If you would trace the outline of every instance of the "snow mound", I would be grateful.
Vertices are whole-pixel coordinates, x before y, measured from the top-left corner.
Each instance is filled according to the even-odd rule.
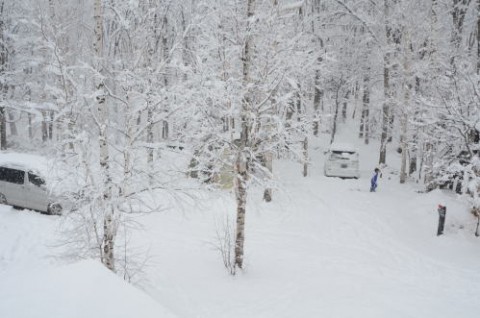
[[[27,272],[23,271],[15,273],[4,273],[0,277],[0,317],[25,318],[45,317],[54,318],[97,318],[105,318],[109,317],[122,318],[140,317],[145,318],[174,318],[174,315],[140,290],[127,283],[109,271],[101,264],[92,260],[88,260],[77,263],[60,267],[53,267]]]

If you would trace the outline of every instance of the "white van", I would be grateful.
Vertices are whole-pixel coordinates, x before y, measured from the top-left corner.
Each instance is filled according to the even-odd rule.
[[[360,177],[359,166],[359,157],[358,153],[355,148],[352,144],[348,144],[332,143],[326,153],[325,161],[324,166],[324,175],[328,177],[354,178],[358,179]]]
[[[57,202],[53,196],[49,195],[44,180],[39,173],[20,165],[12,163],[2,163],[0,166],[0,204],[7,204],[16,207],[26,208],[43,212],[50,214],[61,214],[62,206]]]

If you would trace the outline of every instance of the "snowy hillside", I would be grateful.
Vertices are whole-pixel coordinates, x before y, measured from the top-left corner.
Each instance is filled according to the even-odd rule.
[[[144,227],[130,236],[130,249],[148,250],[148,258],[137,280],[141,291],[111,274],[95,261],[73,263],[61,257],[60,237],[63,221],[59,217],[42,215],[35,212],[15,210],[6,206],[0,206],[0,317],[200,317],[205,318],[336,317],[477,317],[480,313],[480,244],[473,234],[475,223],[464,204],[449,192],[436,191],[426,194],[412,184],[400,185],[395,171],[386,168],[380,181],[377,194],[368,192],[369,180],[376,145],[360,148],[361,177],[358,181],[323,177],[323,145],[315,145],[311,154],[311,175],[304,179],[301,174],[301,165],[282,161],[274,165],[280,187],[274,193],[274,202],[266,203],[261,200],[261,189],[252,189],[247,210],[246,270],[235,277],[230,276],[223,267],[220,255],[216,249],[216,233],[228,213],[232,219],[235,208],[231,194],[220,190],[203,193],[201,202],[194,206],[174,208],[165,212],[147,215],[137,219]],[[436,207],[440,202],[448,207],[445,235],[436,237],[437,217]]]

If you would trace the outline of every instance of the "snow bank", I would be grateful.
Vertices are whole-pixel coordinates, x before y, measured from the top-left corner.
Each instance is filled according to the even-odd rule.
[[[173,318],[174,316],[147,295],[107,270],[103,265],[95,261],[89,260],[74,264],[60,267],[52,267],[25,272],[25,270],[0,274],[0,317],[19,318],[33,318],[37,317],[62,318],[105,318],[109,317],[122,318],[140,317],[145,318]]]

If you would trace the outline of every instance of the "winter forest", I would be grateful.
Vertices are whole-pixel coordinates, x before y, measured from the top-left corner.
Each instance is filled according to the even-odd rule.
[[[142,315],[133,307],[123,310],[124,316],[105,311],[101,317],[295,317],[352,317],[354,312],[361,317],[448,317],[476,317],[480,312],[479,289],[480,241],[480,0],[0,0],[0,156],[16,157],[27,154],[45,160],[48,189],[63,198],[62,216],[51,216],[4,207],[1,211],[0,242],[0,283],[10,275],[10,289],[26,271],[2,276],[21,262],[28,268],[51,268],[50,277],[78,275],[80,282],[92,271],[105,278],[106,294],[135,285],[139,305],[149,296]],[[321,163],[330,144],[346,140],[360,148],[361,177],[357,180],[324,177]],[[357,298],[351,309],[320,305],[326,296],[318,288],[332,283],[337,306]],[[34,317],[1,301],[12,291],[0,290],[0,317]],[[436,237],[437,205],[447,203],[447,227],[442,237]],[[382,172],[378,193],[367,193],[372,172],[377,166]],[[78,262],[73,269],[53,270],[52,258]],[[358,300],[369,275],[380,281]],[[218,305],[220,297],[233,288],[237,300]],[[209,284],[218,291],[196,291],[190,284]],[[78,317],[66,311],[48,312],[49,317]],[[288,311],[280,305],[293,298],[300,304]],[[395,276],[402,288],[392,289],[386,278]],[[409,298],[403,295],[414,286],[425,288]],[[76,312],[80,317],[96,317],[93,310]],[[404,308],[383,300],[386,296],[397,298]],[[261,304],[253,296],[276,295]],[[173,279],[192,271],[199,275]],[[86,293],[98,287],[82,285]],[[27,241],[45,242],[34,248]],[[34,284],[45,285],[32,274]],[[354,287],[342,281],[352,277]],[[432,273],[449,277],[444,282]],[[428,299],[429,288],[438,290]],[[269,281],[259,284],[257,275]],[[369,273],[373,267],[384,274]]]

